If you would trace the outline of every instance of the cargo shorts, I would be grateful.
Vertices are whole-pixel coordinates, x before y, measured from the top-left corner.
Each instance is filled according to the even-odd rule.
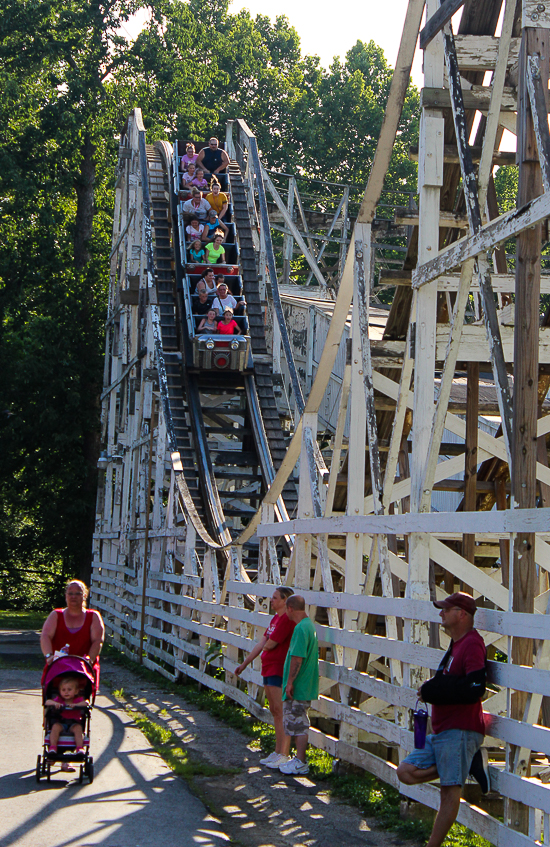
[[[308,711],[311,705],[311,701],[303,701],[287,699],[283,701],[283,726],[285,735],[290,736],[307,735],[310,725]]]

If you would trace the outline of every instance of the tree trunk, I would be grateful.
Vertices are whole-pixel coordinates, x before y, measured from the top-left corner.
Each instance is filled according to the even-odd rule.
[[[91,258],[90,247],[93,229],[94,213],[94,195],[96,172],[95,145],[87,131],[82,146],[82,158],[80,172],[75,182],[77,201],[74,235],[74,269],[81,281],[82,303],[75,327],[75,343],[78,353],[78,360],[83,366],[80,374],[82,402],[85,408],[82,451],[86,472],[82,485],[83,493],[87,506],[80,527],[81,543],[75,564],[79,578],[89,584],[91,574],[92,550],[92,538],[95,527],[95,519],[97,476],[97,464],[100,446],[99,427],[99,394],[101,387],[101,374],[96,362],[98,342],[96,335],[95,323],[91,320],[93,304],[93,288],[91,279],[87,285],[87,269]]]

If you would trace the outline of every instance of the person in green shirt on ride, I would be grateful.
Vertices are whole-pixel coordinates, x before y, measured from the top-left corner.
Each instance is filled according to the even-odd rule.
[[[319,689],[319,672],[318,668],[319,650],[315,628],[306,611],[304,598],[299,595],[293,595],[287,599],[286,613],[290,620],[296,624],[289,647],[283,671],[283,726],[286,735],[295,738],[296,754],[290,761],[280,765],[279,769],[282,773],[290,775],[307,774],[309,770],[305,755],[308,741],[308,732],[310,724],[308,713],[312,701],[318,699]]]

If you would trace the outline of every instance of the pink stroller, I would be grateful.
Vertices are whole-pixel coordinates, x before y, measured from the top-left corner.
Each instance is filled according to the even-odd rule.
[[[96,688],[96,676],[90,663],[81,657],[69,655],[60,657],[52,662],[45,672],[42,686],[43,704],[49,699],[54,698],[58,693],[59,678],[66,674],[77,675],[81,683],[80,692],[83,697],[90,702],[90,707],[81,709],[82,713],[81,722],[84,736],[83,741],[84,753],[76,754],[75,739],[72,734],[60,734],[56,755],[49,751],[50,730],[54,722],[59,719],[54,708],[50,707],[45,709],[44,722],[43,753],[37,757],[36,776],[37,783],[44,775],[49,782],[51,778],[51,766],[56,763],[65,764],[73,762],[80,764],[79,782],[83,783],[84,775],[88,778],[90,785],[93,781],[94,775],[93,759],[89,754],[90,720],[91,708],[95,700]]]

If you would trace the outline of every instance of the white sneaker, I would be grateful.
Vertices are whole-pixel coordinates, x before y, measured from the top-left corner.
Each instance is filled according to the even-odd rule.
[[[277,758],[272,761],[273,762],[266,763],[266,766],[270,768],[276,769],[280,768],[281,765],[285,764],[290,761],[290,757],[282,754],[277,754]]]
[[[273,752],[266,757],[260,760],[260,764],[268,766],[271,766],[273,762],[277,761],[281,755],[275,752]]]
[[[308,764],[303,762],[295,756],[285,763],[280,765],[279,769],[283,774],[290,775],[301,775],[309,773],[309,768]]]

